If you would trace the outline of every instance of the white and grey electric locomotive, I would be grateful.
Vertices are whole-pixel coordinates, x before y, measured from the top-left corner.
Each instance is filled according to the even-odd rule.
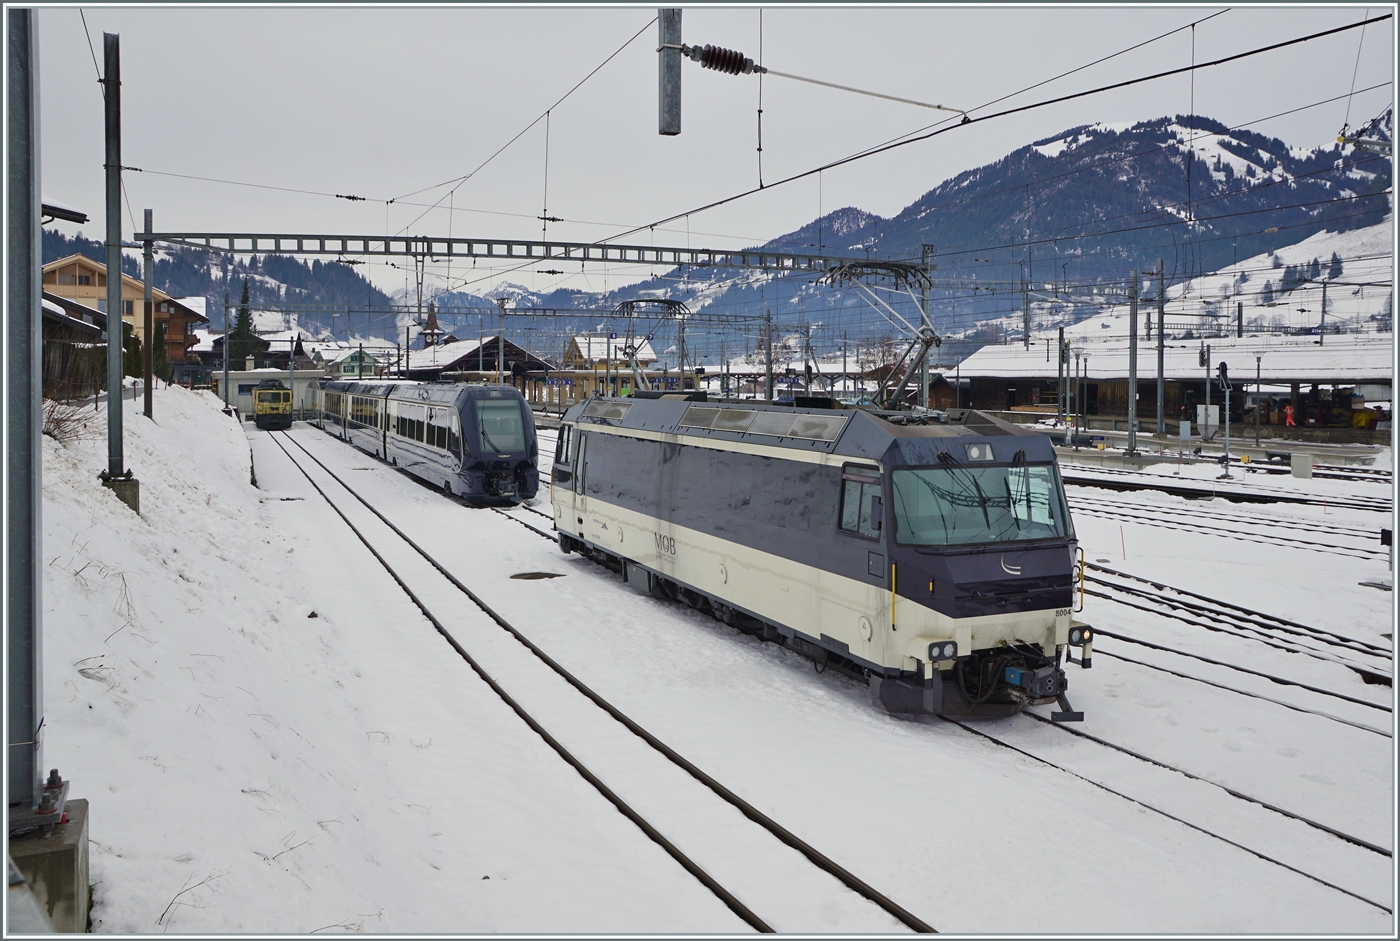
[[[323,383],[316,392],[316,421],[322,428],[436,486],[467,498],[519,500],[534,498],[538,489],[538,444],[532,410],[516,388],[505,386],[472,385],[460,383],[422,383],[399,380],[338,380]]]
[[[675,395],[658,398],[596,399],[571,408],[563,418],[552,472],[555,525],[562,550],[577,551],[620,570],[627,581],[644,579],[648,590],[708,611],[724,622],[794,648],[815,660],[869,679],[872,698],[891,712],[976,716],[1011,715],[1027,706],[1059,702],[1056,720],[1082,719],[1068,704],[1062,658],[1079,646],[1083,665],[1090,665],[1092,630],[1074,618],[1075,539],[1052,446],[1044,436],[971,410],[921,416],[848,408],[806,408]]]

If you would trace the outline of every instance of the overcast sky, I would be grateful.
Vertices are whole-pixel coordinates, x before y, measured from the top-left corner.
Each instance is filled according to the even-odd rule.
[[[683,134],[657,135],[656,8],[83,8],[98,65],[104,30],[121,34],[124,165],[149,171],[124,175],[134,219],[151,207],[157,230],[539,237],[545,186],[546,122],[541,121],[450,195],[442,183],[473,171],[639,31],[640,35],[552,112],[548,122],[548,213],[566,220],[549,227],[550,238],[589,242],[756,186],[758,77],[723,75],[683,61]],[[1195,73],[1178,76],[978,124],[753,196],[624,240],[727,248],[763,242],[844,205],[890,216],[946,178],[1081,123],[1151,120],[1193,110],[1233,126],[1386,82],[1350,101],[1351,125],[1364,123],[1393,100],[1395,20],[1358,29]],[[969,110],[1227,8],[1090,6],[1081,8],[781,7],[762,10],[762,61],[771,69]],[[42,184],[46,197],[86,211],[90,224],[58,228],[103,237],[103,111],[96,71],[78,8],[41,8]],[[769,76],[763,80],[763,177],[768,183],[933,124],[941,113]],[[1002,103],[998,107],[1032,102],[1189,64],[1200,62],[1361,20],[1366,6],[1240,8]],[[683,14],[683,42],[727,46],[759,59],[760,8],[693,7]],[[1299,147],[1328,146],[1347,117],[1345,99],[1250,126]],[[531,265],[506,277],[531,287],[603,288],[603,271],[538,276]],[[367,198],[366,202],[155,175],[152,171]],[[404,288],[404,275],[379,263],[358,269],[387,290]],[[484,292],[490,268],[465,273],[458,264],[452,282]],[[637,273],[613,268],[605,274],[613,288]],[[123,236],[134,229],[124,209]]]

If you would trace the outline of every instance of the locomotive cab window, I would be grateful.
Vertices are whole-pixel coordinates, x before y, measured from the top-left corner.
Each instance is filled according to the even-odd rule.
[[[876,539],[881,533],[883,500],[880,480],[875,469],[846,469],[842,476],[840,519],[840,530]]]
[[[897,541],[902,544],[925,545],[961,545],[1071,537],[1072,531],[1059,474],[1053,464],[1019,464],[995,466],[953,464],[934,467],[896,470],[893,474],[893,493]]]
[[[570,444],[571,440],[572,426],[564,425],[559,430],[556,446],[555,459],[555,464],[568,464],[570,459]]]
[[[479,427],[482,444],[486,449],[502,454],[525,451],[524,429],[520,405],[514,400],[493,401],[482,400],[478,402]]]

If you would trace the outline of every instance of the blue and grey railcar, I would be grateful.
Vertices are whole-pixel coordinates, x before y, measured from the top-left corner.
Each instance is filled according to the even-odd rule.
[[[1010,715],[1030,705],[1058,702],[1057,720],[1082,719],[1068,704],[1063,660],[1075,646],[1089,666],[1093,632],[1074,618],[1076,540],[1052,446],[1043,436],[971,410],[923,417],[858,409],[797,408],[750,402],[708,402],[680,395],[655,399],[598,399],[575,406],[564,415],[552,472],[555,525],[563,551],[578,551],[619,570],[627,581],[644,580],[648,590],[686,603],[830,666],[868,679],[873,699],[891,712],[976,716]]]
[[[526,500],[538,492],[538,443],[531,408],[513,387],[383,380],[339,380],[322,383],[316,392],[317,422],[323,429],[450,493],[477,500]]]

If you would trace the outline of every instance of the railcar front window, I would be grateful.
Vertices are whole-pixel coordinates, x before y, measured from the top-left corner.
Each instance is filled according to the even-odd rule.
[[[1072,532],[1059,478],[1054,465],[1020,465],[1006,466],[948,466],[894,471],[892,477],[897,542],[908,545],[959,545],[1033,540],[1068,537]]]
[[[513,401],[478,401],[478,412],[482,442],[485,448],[502,454],[523,451],[525,447],[523,422],[519,404]]]

